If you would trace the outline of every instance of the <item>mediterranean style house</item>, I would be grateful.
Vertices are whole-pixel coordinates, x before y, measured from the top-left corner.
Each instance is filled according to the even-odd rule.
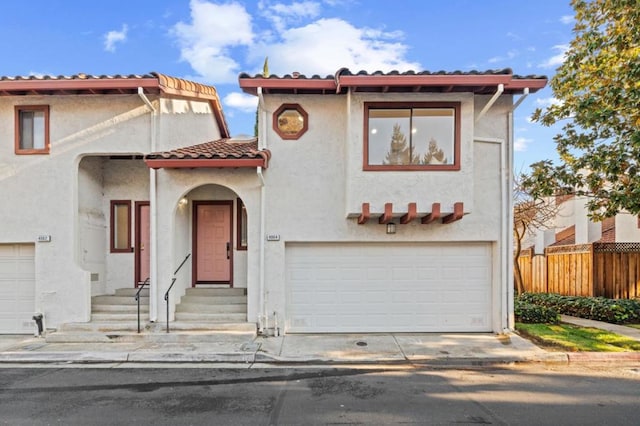
[[[353,73],[343,68],[334,75],[239,76],[240,89],[258,98],[258,138],[231,138],[215,88],[155,73],[142,76],[0,77],[0,193],[5,202],[0,205],[0,334],[33,331],[32,315],[42,313],[47,329],[59,329],[72,322],[131,328],[137,316],[131,309],[135,294],[142,305],[140,318],[147,327],[166,322],[173,327],[209,329],[249,329],[263,333],[380,332],[501,332],[512,327],[511,210],[513,111],[527,95],[546,86],[546,77],[514,75],[510,69],[484,72]]]

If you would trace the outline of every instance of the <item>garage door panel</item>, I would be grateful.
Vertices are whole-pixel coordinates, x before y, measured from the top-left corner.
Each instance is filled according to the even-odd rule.
[[[33,333],[32,317],[35,309],[35,244],[0,244],[0,333]]]
[[[395,331],[413,332],[456,331],[490,331],[491,295],[491,256],[490,243],[448,244],[427,244],[423,243],[401,244],[311,244],[296,243],[286,245],[287,291],[287,332],[372,332]]]

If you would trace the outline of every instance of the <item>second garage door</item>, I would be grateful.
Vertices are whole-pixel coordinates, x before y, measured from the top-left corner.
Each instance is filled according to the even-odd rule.
[[[296,243],[286,245],[286,286],[287,332],[491,332],[491,247],[490,243],[396,244],[358,243]]]

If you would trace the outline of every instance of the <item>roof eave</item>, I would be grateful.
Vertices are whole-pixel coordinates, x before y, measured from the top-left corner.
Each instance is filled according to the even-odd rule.
[[[264,158],[251,158],[231,159],[225,158],[227,159],[146,159],[144,160],[148,167],[152,169],[158,169],[162,168],[173,169],[183,169],[187,168],[191,169],[196,168],[252,168],[259,167],[268,168],[268,161]]]

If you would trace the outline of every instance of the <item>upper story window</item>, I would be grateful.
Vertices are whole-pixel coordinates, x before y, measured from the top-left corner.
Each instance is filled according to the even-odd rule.
[[[365,103],[364,170],[460,170],[460,103]]]
[[[283,139],[298,139],[308,130],[308,115],[304,109],[298,104],[283,104],[275,112],[273,116],[273,127],[277,134]]]
[[[15,106],[15,154],[48,154],[50,146],[49,139],[49,107],[46,105],[39,105],[35,106]]]

